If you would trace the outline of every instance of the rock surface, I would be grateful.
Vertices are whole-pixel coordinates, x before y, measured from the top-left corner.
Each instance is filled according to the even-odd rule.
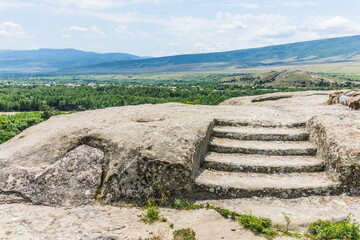
[[[21,167],[23,168],[13,167],[3,168],[0,174],[0,188],[2,191],[0,195],[13,194],[18,194],[23,201],[31,202],[35,204],[54,205],[80,205],[94,202],[94,194],[101,183],[104,154],[101,150],[86,145],[82,145],[66,154],[62,159],[55,163],[46,167]]]
[[[0,186],[1,198],[5,202],[21,199],[38,204],[52,205],[87,204],[95,193],[106,202],[113,203],[121,199],[143,198],[155,193],[168,191],[179,194],[192,192],[194,181],[200,165],[207,152],[209,135],[216,121],[235,121],[243,124],[274,125],[286,126],[293,125],[302,125],[316,115],[336,112],[343,115],[358,114],[340,105],[325,105],[329,92],[311,92],[280,93],[230,99],[219,106],[197,106],[172,103],[166,104],[131,106],[81,112],[69,115],[57,116],[26,130],[11,140],[0,145],[0,174],[2,182]],[[93,162],[94,167],[83,168],[87,171],[91,169],[94,173],[82,175],[82,172],[68,172],[64,164],[67,154],[84,145],[104,155]],[[69,188],[74,189],[78,186],[88,185],[82,196],[67,194]],[[80,180],[67,181],[63,179],[76,176]],[[60,182],[55,191],[53,187],[56,181]],[[46,194],[39,194],[44,190]]]
[[[265,240],[264,238],[256,236],[252,233],[243,229],[240,225],[233,221],[225,219],[216,212],[212,210],[180,211],[169,209],[160,209],[161,216],[166,217],[169,222],[163,222],[159,221],[152,224],[146,224],[140,221],[140,216],[144,214],[144,210],[135,208],[123,208],[99,205],[68,208],[60,207],[58,208],[25,204],[10,204],[6,205],[0,205],[1,218],[0,219],[0,239],[41,240],[45,239],[58,240],[141,240],[155,236],[161,235],[163,240],[173,240],[172,231],[184,228],[192,228],[196,233],[197,240],[225,240],[250,239]],[[169,228],[169,223],[175,224],[173,229]]]
[[[314,117],[309,121],[308,128],[310,132],[310,137],[314,143],[318,146],[318,154],[326,163],[327,170],[334,178],[339,180],[343,183],[343,187],[348,190],[353,194],[360,194],[360,121],[358,113],[350,113],[346,114],[335,114],[319,115]]]
[[[116,204],[118,200],[145,197],[157,191],[170,191],[179,194],[192,192],[200,165],[208,150],[209,134],[216,123],[221,127],[223,122],[233,126],[289,127],[307,125],[311,141],[318,149],[319,162],[309,157],[299,159],[295,156],[286,156],[267,165],[264,161],[271,161],[272,157],[260,158],[256,156],[249,162],[239,164],[230,159],[225,163],[220,161],[217,165],[235,168],[247,167],[262,172],[256,164],[285,172],[296,172],[297,163],[303,168],[313,164],[322,169],[319,163],[326,162],[326,170],[354,194],[359,193],[360,120],[359,113],[341,105],[326,105],[327,97],[332,92],[303,92],[299,93],[280,93],[230,99],[218,106],[199,106],[176,104],[145,105],[103,109],[53,117],[47,121],[32,127],[0,146],[0,239],[143,239],[163,232],[164,239],[172,239],[172,231],[167,224],[175,223],[175,229],[190,227],[195,230],[198,239],[262,239],[243,229],[235,222],[225,219],[212,210],[182,211],[161,208],[161,214],[168,219],[168,223],[158,222],[151,226],[138,221],[145,210],[134,208],[121,208],[97,204],[95,197],[106,203]],[[360,221],[360,198],[347,196],[311,197],[292,199],[264,198],[249,198],[221,200],[211,200],[213,204],[233,210],[271,218],[275,223],[284,224],[283,212],[287,213],[292,221],[291,228],[304,230],[309,223],[320,218],[342,220],[351,212],[354,220]],[[245,136],[249,139],[263,139],[264,131]],[[287,159],[298,159],[290,167],[282,162]],[[243,136],[243,132],[232,134],[235,139]],[[283,139],[283,132],[276,132],[278,138]],[[296,135],[288,140],[298,140]],[[300,137],[307,140],[307,134]]]

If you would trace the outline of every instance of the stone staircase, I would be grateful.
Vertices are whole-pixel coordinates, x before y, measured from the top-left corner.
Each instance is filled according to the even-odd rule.
[[[337,193],[340,183],[334,181],[324,172],[325,166],[323,162],[315,157],[317,148],[309,142],[309,136],[303,125],[288,126],[264,125],[251,125],[239,123],[233,122],[218,122],[213,131],[212,138],[209,143],[209,152],[202,163],[202,167],[196,180],[196,184],[202,193],[206,196],[225,198],[250,197],[269,197],[292,198],[315,195],[328,195]]]

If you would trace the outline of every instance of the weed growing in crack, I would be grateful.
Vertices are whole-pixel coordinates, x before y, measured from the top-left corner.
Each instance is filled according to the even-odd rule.
[[[180,198],[181,199],[175,199],[170,205],[170,207],[179,210],[195,210],[199,209],[204,208],[204,206],[203,204],[191,203],[188,199],[184,199]]]
[[[147,213],[141,216],[141,221],[142,221],[148,224],[151,224],[158,220],[160,220],[160,215],[159,206],[156,204],[154,199],[149,199],[145,208]]]
[[[255,234],[259,235],[272,239],[278,236],[279,234],[276,230],[272,228],[272,223],[270,219],[268,218],[256,217],[252,215],[246,214],[244,214],[237,218],[237,221],[246,229],[248,229],[255,233]]]
[[[331,239],[354,240],[360,240],[360,229],[359,224],[351,221],[350,217],[346,218],[348,219],[338,222],[325,220],[318,220],[310,224],[307,236],[313,239]]]
[[[173,232],[174,240],[196,240],[196,236],[195,232],[191,229],[189,228],[185,228],[187,229],[183,229],[177,230]]]
[[[284,212],[282,213],[285,219],[286,225],[285,231],[283,232],[288,233],[289,233],[289,229],[291,222],[291,220],[289,216]]]

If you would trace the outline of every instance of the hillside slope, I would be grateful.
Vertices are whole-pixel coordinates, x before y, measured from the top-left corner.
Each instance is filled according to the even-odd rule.
[[[92,52],[88,52],[72,49],[39,49],[37,50],[0,50],[0,72],[43,72],[56,71],[62,68],[85,66],[89,65],[98,64],[111,61],[122,61],[140,59],[142,57],[121,53],[109,53],[103,54]]]
[[[258,74],[243,76],[242,75],[238,76],[226,77],[222,79],[222,82],[226,84],[251,85],[262,85],[268,87],[350,87],[351,85],[356,86],[360,85],[356,82],[351,82],[343,80],[333,77],[325,75],[321,75],[309,72],[297,70],[293,71],[285,70],[283,71],[273,71],[260,73]]]
[[[259,48],[213,53],[197,54],[181,55],[129,61],[117,61],[104,63],[88,67],[65,69],[64,72],[150,72],[173,71],[207,71],[234,68],[238,68],[292,64],[317,63],[344,62],[349,61],[358,60],[360,55],[360,36],[353,36],[349,37],[345,37],[319,40],[271,46]]]

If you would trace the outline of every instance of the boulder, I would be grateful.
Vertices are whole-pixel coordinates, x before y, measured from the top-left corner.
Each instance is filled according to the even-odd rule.
[[[2,195],[16,193],[25,201],[31,202],[35,204],[52,205],[80,205],[90,203],[94,201],[94,194],[99,186],[101,186],[101,180],[103,172],[104,156],[104,152],[99,149],[85,145],[81,145],[68,153],[54,164],[44,167],[25,167],[21,168],[13,167],[5,168],[0,171],[0,187]]]
[[[347,99],[347,105],[352,109],[356,110],[360,108],[360,95],[356,95]]]

